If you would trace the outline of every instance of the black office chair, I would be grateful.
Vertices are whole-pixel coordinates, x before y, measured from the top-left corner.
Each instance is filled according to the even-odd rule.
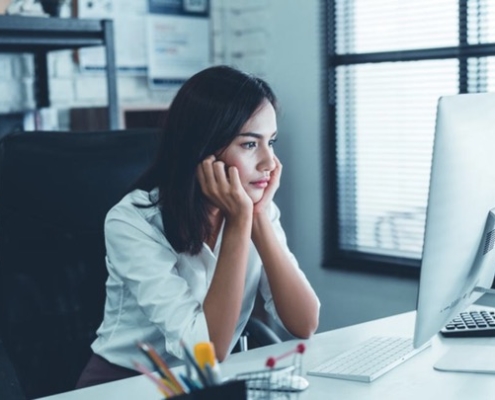
[[[90,345],[102,320],[106,277],[103,225],[106,213],[127,191],[130,184],[141,174],[152,159],[156,144],[156,131],[142,131],[72,132],[24,132],[12,134],[0,140],[0,336],[17,370],[20,382],[28,398],[39,397],[73,389],[78,377],[90,355]],[[248,335],[252,347],[279,342],[272,331],[258,322],[249,322],[253,330]]]
[[[27,398],[38,397],[73,389],[77,379],[90,355],[90,344],[102,319],[107,274],[104,259],[103,221],[107,212],[126,192],[130,183],[140,175],[153,157],[156,140],[155,131],[109,131],[105,132],[22,132],[5,137],[0,142],[0,335],[16,369]]]

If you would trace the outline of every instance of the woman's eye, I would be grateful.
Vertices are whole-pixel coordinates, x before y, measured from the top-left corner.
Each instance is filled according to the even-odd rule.
[[[277,142],[278,138],[275,138],[269,141],[269,145],[272,146]]]
[[[241,144],[242,147],[246,149],[251,149],[256,147],[256,143],[254,142],[248,142]]]

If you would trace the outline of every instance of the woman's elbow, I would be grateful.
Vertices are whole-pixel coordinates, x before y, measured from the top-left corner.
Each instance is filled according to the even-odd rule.
[[[291,333],[295,336],[301,339],[308,339],[315,333],[317,329],[319,324],[319,320],[318,316],[315,316],[315,317],[308,320],[303,324],[301,324]]]
[[[216,347],[215,345],[216,352],[215,350],[215,354],[217,361],[222,362],[226,359],[229,353],[228,352],[228,346],[220,346]]]
[[[305,339],[309,338],[315,333],[317,329],[319,324],[319,320],[317,316],[310,324],[308,324],[307,330],[304,337]]]

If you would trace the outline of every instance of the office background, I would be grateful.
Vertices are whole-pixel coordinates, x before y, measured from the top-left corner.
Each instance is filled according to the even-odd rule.
[[[230,55],[216,51],[215,63],[231,62],[248,71],[262,75],[271,83],[279,97],[281,105],[279,120],[280,139],[277,145],[277,151],[284,165],[282,184],[277,197],[289,243],[322,302],[319,332],[415,309],[418,279],[322,268],[323,253],[324,217],[323,193],[326,188],[323,171],[323,147],[324,126],[322,75],[323,71],[322,39],[323,35],[321,1],[288,0],[246,1],[212,1],[212,18],[218,18],[220,9],[225,6],[247,11],[256,3],[259,8],[245,24],[252,23],[254,30],[258,32],[257,40],[246,41],[254,51],[236,59]],[[71,107],[105,105],[106,93],[102,88],[104,77],[100,75],[80,75],[72,61],[70,52],[50,56],[50,92],[54,107],[70,104]],[[0,112],[9,113],[32,108],[34,103],[32,88],[33,67],[28,56],[16,56],[0,55]],[[150,90],[145,78],[119,76],[118,85],[120,105],[145,104],[163,105],[168,103],[175,93],[174,89],[157,91]],[[231,49],[240,45],[241,37],[218,23],[214,32],[219,44],[228,41]],[[68,127],[68,114],[62,110],[56,114],[60,128]]]
[[[322,303],[319,332],[413,309],[416,305],[417,279],[411,278],[322,268],[324,231],[323,194],[326,185],[322,169],[324,146],[323,137],[324,121],[322,93],[322,59],[321,42],[323,35],[321,3],[317,1],[304,2],[276,0],[270,2],[270,40],[272,45],[267,52],[267,79],[274,87],[280,98],[282,110],[279,120],[280,133],[288,137],[279,141],[277,150],[284,163],[283,181],[277,199],[283,213],[283,221],[291,247],[315,289]]]

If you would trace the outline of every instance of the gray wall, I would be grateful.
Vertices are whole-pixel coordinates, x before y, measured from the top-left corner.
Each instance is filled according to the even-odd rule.
[[[415,309],[417,292],[417,280],[331,270],[321,268],[323,245],[323,190],[321,144],[322,135],[321,68],[322,63],[320,41],[321,33],[320,0],[270,0],[268,23],[270,41],[268,48],[266,79],[271,83],[279,98],[281,105],[279,120],[279,140],[277,144],[277,151],[284,165],[282,183],[276,199],[282,211],[283,224],[287,234],[290,246],[316,291],[322,303],[319,332]]]

